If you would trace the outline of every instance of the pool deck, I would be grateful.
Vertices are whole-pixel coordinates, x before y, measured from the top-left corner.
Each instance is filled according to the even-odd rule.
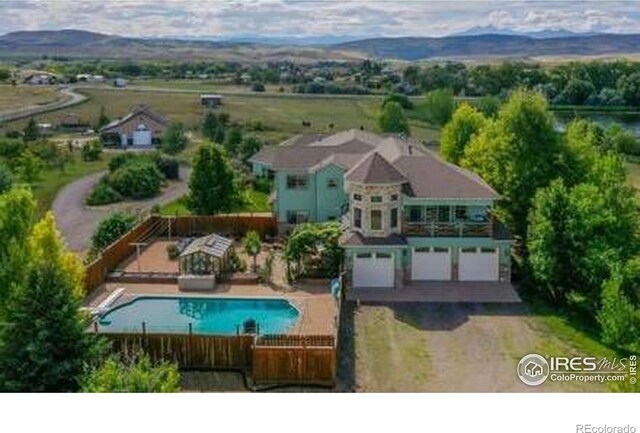
[[[118,288],[125,288],[123,294],[111,306],[115,306],[128,302],[140,296],[218,297],[246,297],[283,298],[288,300],[302,312],[300,318],[296,324],[288,333],[298,335],[336,335],[336,325],[337,307],[326,284],[298,284],[286,289],[273,288],[266,285],[243,285],[219,284],[214,291],[188,291],[180,290],[176,284],[126,283],[105,283],[89,295],[85,301],[85,307],[96,307],[114,291]]]

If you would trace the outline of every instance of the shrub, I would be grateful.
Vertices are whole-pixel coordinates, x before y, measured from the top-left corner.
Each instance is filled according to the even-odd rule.
[[[176,158],[164,155],[156,154],[156,156],[153,161],[159,170],[164,176],[166,179],[173,180],[179,179],[179,162]]]
[[[4,164],[0,163],[0,194],[1,194],[11,189],[13,185],[13,175],[9,167]]]
[[[164,362],[154,365],[146,353],[124,363],[116,358],[109,358],[101,367],[94,370],[85,377],[82,387],[82,392],[133,392],[137,393],[175,392],[179,391],[180,378],[177,365]]]
[[[96,161],[100,159],[102,151],[102,143],[98,140],[93,140],[83,144],[81,151],[83,161]]]
[[[113,189],[105,177],[93,188],[90,194],[86,197],[85,201],[87,205],[92,206],[97,206],[109,204],[121,201],[123,196]]]
[[[640,310],[633,306],[626,295],[622,291],[622,282],[620,277],[614,277],[605,283],[602,292],[602,306],[596,318],[601,326],[602,338],[605,343],[615,347],[621,349],[631,352],[637,352],[640,348]]]
[[[171,260],[175,260],[180,256],[180,252],[176,244],[168,244],[166,248],[168,258]]]
[[[118,212],[110,215],[101,221],[98,225],[92,237],[92,249],[95,251],[99,251],[105,248],[133,228],[136,222],[136,216]]]
[[[116,170],[110,177],[110,182],[114,190],[127,198],[138,199],[143,199],[152,197],[158,194],[163,184],[164,178],[162,174],[158,169],[156,165],[148,161],[139,161],[134,164],[127,164]]]
[[[163,136],[161,146],[161,150],[169,154],[176,154],[180,152],[185,149],[188,143],[188,139],[185,133],[184,127],[181,123],[175,122],[170,124]]]
[[[251,85],[251,90],[255,92],[265,92],[266,89],[265,88],[264,84],[260,82],[253,82]]]
[[[141,156],[131,152],[125,152],[117,155],[110,160],[108,167],[110,172],[112,173],[125,165],[134,161],[140,160],[142,158]]]
[[[3,157],[9,160],[17,159],[23,154],[26,149],[26,146],[22,140],[12,139],[8,138],[6,139],[0,139],[0,157]]]

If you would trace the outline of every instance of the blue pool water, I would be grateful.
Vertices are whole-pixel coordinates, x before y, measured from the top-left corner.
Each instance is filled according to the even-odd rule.
[[[99,322],[99,329],[103,332],[126,332],[137,333],[142,332],[142,323],[145,323],[146,333],[188,333],[190,323],[194,334],[236,335],[238,327],[242,333],[244,322],[249,319],[255,320],[259,327],[260,334],[273,334],[286,332],[298,321],[299,311],[287,301],[282,299],[201,298],[189,297],[182,298],[172,297],[140,297],[131,302],[118,306],[103,316]]]

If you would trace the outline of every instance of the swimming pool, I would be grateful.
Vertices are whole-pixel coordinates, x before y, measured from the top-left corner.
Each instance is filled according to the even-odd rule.
[[[300,315],[298,309],[285,299],[175,297],[139,297],[132,301],[116,307],[101,317],[98,323],[101,332],[113,332],[138,333],[142,332],[143,324],[147,333],[189,333],[189,323],[194,334],[224,335],[235,335],[238,331],[242,332],[244,322],[249,319],[256,320],[260,334],[272,334],[285,333],[294,326]]]

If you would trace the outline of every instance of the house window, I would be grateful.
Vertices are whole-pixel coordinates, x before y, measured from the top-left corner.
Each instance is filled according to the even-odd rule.
[[[356,256],[358,258],[372,258],[372,253],[357,253]]]
[[[480,249],[481,253],[495,253],[496,251],[496,249],[494,248],[484,247]]]
[[[392,258],[392,255],[389,253],[376,253],[376,258],[381,259],[388,259]]]
[[[425,220],[428,222],[432,222],[436,221],[437,217],[437,211],[438,207],[436,206],[428,206],[426,207],[425,216]]]
[[[433,251],[435,252],[433,253],[448,253],[449,251],[449,249],[445,247],[434,247]]]
[[[363,227],[362,226],[362,210],[358,208],[354,208],[354,227],[359,228]]]
[[[398,199],[398,195],[396,194],[392,194],[390,197],[391,201],[397,201]]]
[[[370,229],[373,230],[382,230],[382,211],[380,210],[371,210],[370,215]]]
[[[390,227],[393,228],[397,228],[398,226],[398,208],[392,208],[390,212]]]
[[[361,194],[354,194],[353,197],[354,201],[362,201],[362,197]]]
[[[308,177],[303,175],[287,175],[287,188],[290,189],[298,189],[296,190],[306,189],[308,184]]]
[[[338,185],[337,180],[333,178],[329,178],[328,180],[327,178],[327,188],[329,188],[333,189],[338,187]]]
[[[380,203],[384,200],[382,200],[382,196],[371,196],[371,202],[374,203]]]
[[[455,209],[455,220],[458,221],[465,221],[467,218],[467,207],[465,206],[456,206]]]
[[[418,206],[412,206],[408,207],[408,221],[411,222],[421,222],[422,220],[422,207]]]
[[[450,220],[450,207],[448,206],[438,206],[438,222],[449,222]]]
[[[461,251],[463,253],[474,253],[476,252],[476,248],[474,247],[464,247],[466,248],[462,248]]]
[[[308,222],[309,218],[309,213],[308,211],[300,210],[289,210],[291,211],[287,211],[287,222],[290,224],[299,224],[303,223]]]

